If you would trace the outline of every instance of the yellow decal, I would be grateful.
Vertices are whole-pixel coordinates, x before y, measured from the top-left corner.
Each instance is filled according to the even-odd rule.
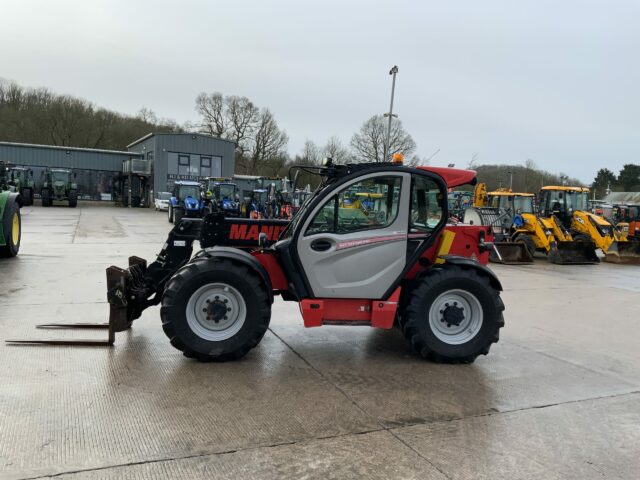
[[[444,259],[440,258],[440,256],[448,254],[450,250],[454,240],[456,234],[449,230],[444,230],[441,239],[438,249],[436,253],[436,258],[435,263],[438,264],[446,263]]]

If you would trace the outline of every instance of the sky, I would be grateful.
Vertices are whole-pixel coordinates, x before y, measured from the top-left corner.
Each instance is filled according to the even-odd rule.
[[[585,0],[455,1],[269,1],[61,0],[55,1],[1,0],[0,76],[26,86],[45,86],[56,92],[74,95],[123,113],[134,114],[142,107],[152,108],[159,117],[195,122],[194,98],[202,91],[247,96],[259,106],[269,108],[290,137],[289,153],[299,153],[306,139],[321,144],[335,134],[346,144],[368,117],[388,111],[391,85],[390,67],[399,65],[394,110],[417,144],[420,157],[433,157],[430,164],[466,167],[474,156],[477,163],[523,164],[530,157],[539,167],[590,182],[599,168],[606,167],[616,172],[626,163],[640,163],[640,0],[610,2]]]

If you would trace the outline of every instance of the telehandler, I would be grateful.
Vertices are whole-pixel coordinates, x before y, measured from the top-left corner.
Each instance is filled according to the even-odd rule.
[[[408,167],[395,163],[335,165],[328,159],[323,167],[292,167],[324,177],[320,187],[310,196],[292,220],[224,218],[220,213],[211,213],[202,218],[182,218],[173,228],[156,260],[148,265],[142,258],[130,257],[128,268],[111,267],[107,268],[107,296],[110,304],[109,343],[113,343],[113,332],[128,329],[147,307],[161,303],[162,328],[173,346],[188,356],[202,361],[238,359],[257,346],[268,328],[275,294],[299,304],[305,328],[326,325],[360,325],[389,329],[396,323],[419,355],[438,362],[469,363],[488,352],[504,324],[500,280],[485,265],[492,245],[489,227],[447,224],[447,188],[475,182],[475,172],[450,168]],[[382,215],[371,216],[366,223],[344,221],[339,214],[342,198],[351,187],[383,194]],[[31,341],[25,343],[73,343],[67,340]],[[192,256],[193,244],[197,239],[202,249]]]
[[[540,207],[542,217],[548,217],[555,216],[570,233],[574,242],[586,243],[591,242],[605,254],[605,261],[613,263],[640,264],[640,243],[631,241],[623,236],[616,226],[612,224],[603,217],[594,214],[589,211],[589,189],[585,187],[565,186],[546,186],[541,189],[540,196]]]

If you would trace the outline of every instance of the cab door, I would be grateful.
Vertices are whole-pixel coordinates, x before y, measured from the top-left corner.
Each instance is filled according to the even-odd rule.
[[[364,175],[338,187],[319,205],[308,216],[297,240],[297,254],[315,298],[380,298],[400,275],[406,265],[407,253],[409,194],[411,178],[410,174],[402,172],[395,173],[381,172]],[[349,203],[350,196],[359,192],[382,194],[380,205],[376,208],[366,212],[359,208],[352,208]]]

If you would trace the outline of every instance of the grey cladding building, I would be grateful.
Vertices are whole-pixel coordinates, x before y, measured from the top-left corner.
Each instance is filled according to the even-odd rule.
[[[231,177],[234,172],[234,158],[235,144],[230,141],[214,137],[198,134],[161,134],[150,134],[134,142],[127,146],[128,151],[151,161],[153,168],[153,187],[155,192],[170,190],[175,180],[201,180],[206,177]]]
[[[235,144],[230,141],[199,134],[178,134],[152,133],[126,146],[126,150],[119,151],[6,142],[0,142],[0,159],[16,165],[30,166],[33,170],[37,194],[42,184],[42,174],[47,167],[59,167],[72,169],[76,174],[80,198],[93,200],[110,199],[122,188],[123,168],[127,160],[149,160],[151,177],[145,180],[154,195],[158,192],[170,190],[175,180],[179,179],[200,180],[208,176],[232,176],[234,171],[234,156]]]

